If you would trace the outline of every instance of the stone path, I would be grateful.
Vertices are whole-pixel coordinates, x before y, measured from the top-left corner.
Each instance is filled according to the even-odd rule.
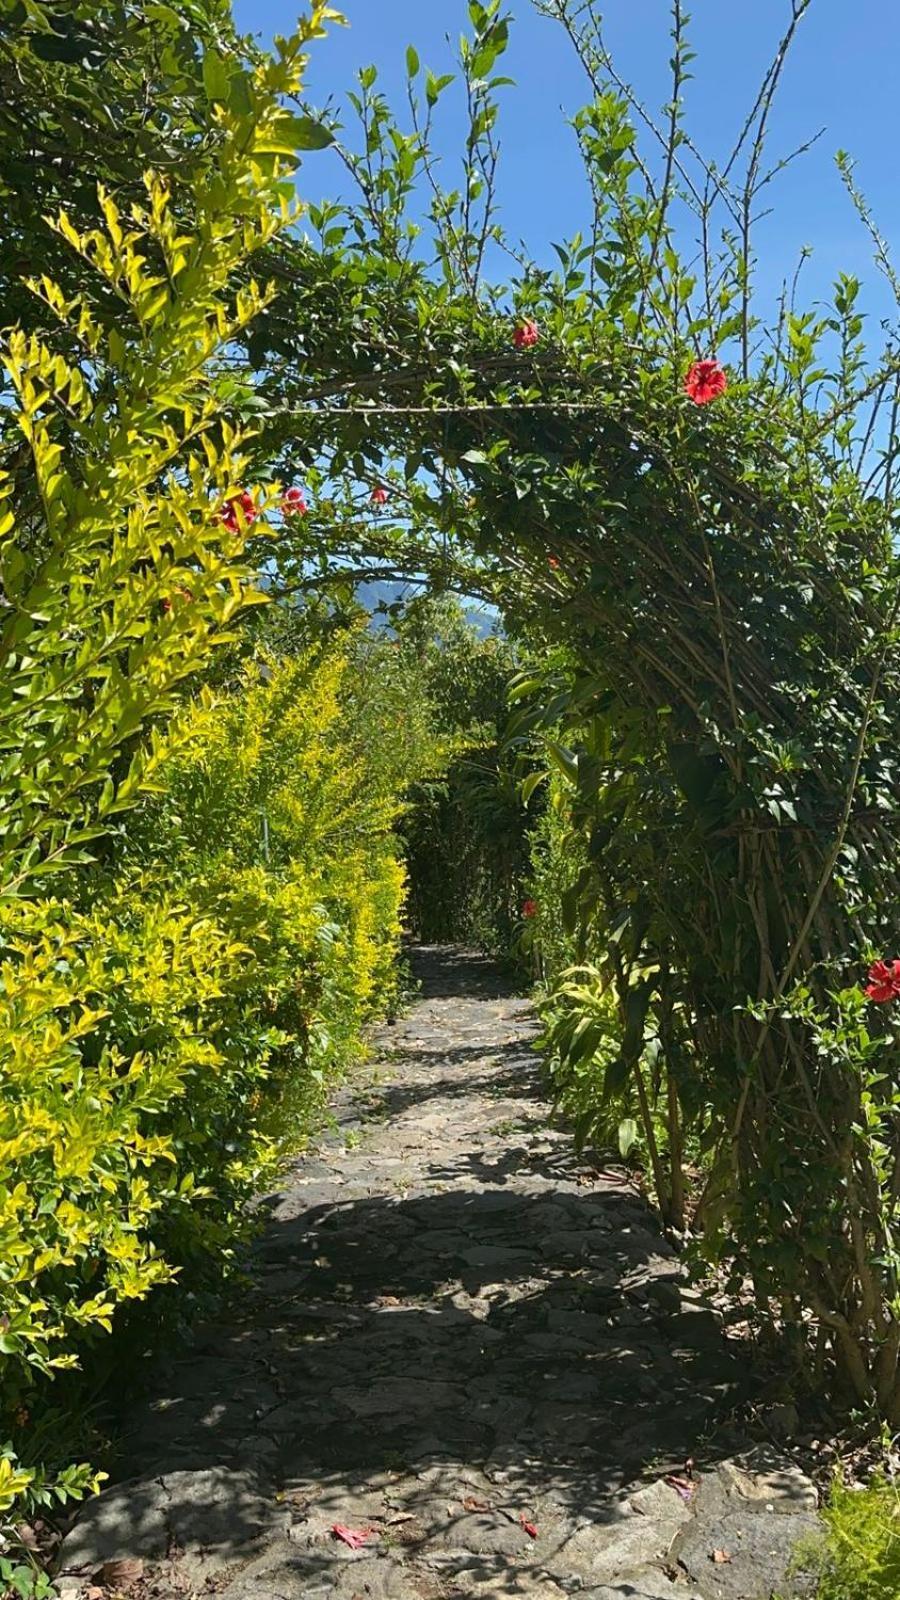
[[[88,1506],[63,1546],[62,1594],[183,1600],[213,1594],[227,1600],[469,1600],[492,1596],[563,1600],[761,1600],[811,1592],[801,1579],[785,1578],[794,1539],[815,1528],[813,1487],[786,1460],[741,1448],[715,1428],[739,1391],[740,1351],[726,1345],[712,1315],[691,1295],[644,1202],[621,1178],[578,1161],[567,1132],[551,1128],[537,1081],[533,1016],[486,962],[463,951],[420,951],[423,997],[404,1021],[379,1034],[379,1055],[337,1099],[338,1128],[288,1171],[254,1258],[248,1291],[222,1324],[207,1327],[166,1373],[127,1442],[126,1478]],[[357,1550],[334,1535],[335,1524],[367,1535]]]

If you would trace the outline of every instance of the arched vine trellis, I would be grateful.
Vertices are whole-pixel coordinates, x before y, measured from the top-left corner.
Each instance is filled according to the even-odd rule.
[[[491,201],[492,65],[505,44],[497,6],[471,7],[475,37],[462,61],[476,100],[466,170],[485,201],[478,225],[448,197],[433,210],[438,275],[414,248],[407,221],[414,174],[432,179],[426,128],[401,135],[373,84],[363,84],[361,115],[381,168],[346,157],[364,196],[358,210],[325,209],[314,219],[328,245],[298,244],[285,258],[294,309],[329,299],[328,346],[286,349],[264,447],[320,487],[321,523],[305,526],[296,564],[323,577],[342,553],[485,589],[550,662],[521,687],[519,735],[540,738],[570,785],[570,815],[588,850],[568,911],[587,944],[602,951],[624,1023],[617,1073],[635,1072],[651,1032],[677,1121],[702,1136],[707,1175],[695,1225],[738,1282],[752,1280],[759,1319],[784,1336],[804,1369],[900,1420],[900,1272],[895,1244],[900,1198],[900,1073],[890,1007],[875,1008],[862,989],[868,963],[900,945],[896,714],[900,685],[896,470],[900,367],[893,344],[874,361],[863,348],[857,283],[841,276],[827,308],[800,313],[787,290],[768,334],[753,315],[751,220],[766,173],[762,155],[772,99],[805,1],[793,0],[786,33],[732,159],[716,170],[699,157],[682,129],[680,102],[687,60],[683,13],[675,0],[672,120],[659,131],[659,170],[640,153],[633,98],[614,73],[593,9],[547,0],[579,46],[593,97],[574,121],[594,196],[592,230],[563,248],[555,274],[527,266],[509,296],[484,287],[472,265],[496,239]],[[730,386],[708,406],[695,406],[682,385],[691,362],[714,351],[727,367]],[[366,525],[357,488],[389,474],[393,515]],[[455,537],[449,551],[433,539],[436,481],[451,485]],[[699,266],[684,266],[682,204],[700,236]],[[538,344],[513,348],[514,316],[537,322]],[[710,244],[716,206],[727,212],[719,246]],[[672,1182],[662,1204],[679,1209]]]

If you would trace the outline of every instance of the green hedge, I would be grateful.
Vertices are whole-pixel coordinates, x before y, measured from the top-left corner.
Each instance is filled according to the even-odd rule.
[[[5,1356],[1,1390],[12,1440],[0,1476],[0,1504],[28,1487],[17,1461],[54,1373],[76,1365],[100,1334],[114,1330],[124,1307],[177,1277],[186,1285],[220,1272],[234,1253],[245,1205],[285,1148],[301,1144],[319,1112],[327,1086],[357,1050],[367,1021],[392,1004],[404,878],[391,829],[401,806],[402,763],[385,761],[382,737],[361,740],[353,639],[288,660],[251,665],[236,689],[183,712],[164,771],[165,792],[131,815],[114,862],[82,878],[80,895],[1,909],[0,1057],[5,1064],[0,1114],[0,1346]],[[422,738],[406,755],[418,770],[428,759]],[[383,706],[384,731],[398,708]],[[68,1486],[87,1487],[86,1470]]]

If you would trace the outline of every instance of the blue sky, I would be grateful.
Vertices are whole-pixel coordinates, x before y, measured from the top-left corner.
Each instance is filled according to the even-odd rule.
[[[770,148],[773,155],[785,153],[825,125],[825,134],[815,149],[780,179],[772,193],[777,213],[764,224],[765,286],[772,290],[792,270],[802,245],[813,245],[815,254],[803,273],[808,297],[823,293],[838,269],[856,272],[868,285],[864,304],[877,316],[890,309],[870,260],[870,248],[834,170],[834,151],[844,146],[858,161],[857,175],[888,238],[899,241],[895,104],[900,60],[900,5],[891,0],[811,0],[784,82]],[[528,0],[509,0],[515,20],[506,68],[517,87],[503,91],[501,196],[504,225],[512,238],[525,238],[537,258],[547,262],[549,241],[569,236],[584,221],[584,189],[573,138],[564,121],[587,96],[581,71],[560,28],[535,13]],[[789,12],[789,0],[694,0],[690,33],[698,55],[688,89],[690,129],[707,155],[724,156]],[[464,0],[346,0],[342,8],[350,24],[316,48],[309,86],[314,102],[340,97],[361,65],[376,63],[385,92],[399,106],[405,93],[405,47],[414,42],[422,61],[437,71],[452,70],[447,35],[456,36],[466,21]],[[654,110],[667,98],[668,6],[665,0],[605,0],[606,26],[623,70]],[[296,10],[289,0],[235,0],[238,25],[266,40],[275,32],[289,32]],[[300,192],[314,199],[339,187],[333,156],[311,156],[301,175]],[[438,132],[437,145],[449,161],[458,147],[460,119],[451,99]]]

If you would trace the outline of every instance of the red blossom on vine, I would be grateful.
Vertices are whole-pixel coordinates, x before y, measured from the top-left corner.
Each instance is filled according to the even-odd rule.
[[[726,391],[728,384],[727,375],[719,363],[713,359],[705,359],[694,362],[684,379],[684,391],[695,404],[704,405],[714,400]]]
[[[534,917],[537,913],[538,908],[537,903],[534,899],[527,899],[523,902],[522,909],[522,915],[525,919]]]
[[[558,557],[552,554],[547,557],[547,563],[551,570],[555,571],[560,568],[560,561]]]
[[[288,516],[298,515],[303,516],[308,512],[308,504],[302,491],[299,487],[293,486],[286,491],[282,501],[281,508],[283,515]]]
[[[513,343],[516,349],[525,349],[536,345],[539,339],[539,331],[538,324],[533,319],[527,319],[516,326],[513,333]]]
[[[371,503],[375,506],[381,506],[387,503],[389,497],[388,490],[382,485],[378,485],[372,490],[371,497]]]
[[[868,975],[869,981],[865,988],[866,997],[879,1004],[888,1003],[900,997],[900,960],[894,960],[890,963],[880,960],[871,965]]]

